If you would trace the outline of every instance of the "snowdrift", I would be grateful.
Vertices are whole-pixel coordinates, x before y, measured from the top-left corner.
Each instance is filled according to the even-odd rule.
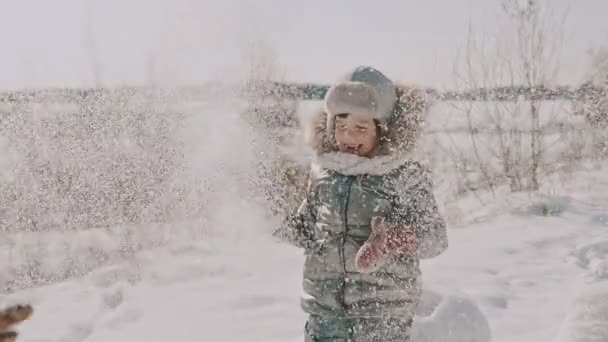
[[[412,335],[412,340],[418,342],[487,342],[491,341],[491,334],[488,321],[475,302],[468,297],[456,295],[441,294],[433,290],[425,289],[423,293],[422,300],[417,310]]]

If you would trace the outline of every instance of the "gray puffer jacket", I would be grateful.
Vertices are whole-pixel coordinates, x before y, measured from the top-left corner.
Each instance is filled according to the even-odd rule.
[[[318,154],[312,166],[306,198],[297,211],[290,215],[278,234],[296,246],[304,248],[306,256],[304,271],[302,307],[310,315],[350,317],[391,317],[408,319],[412,317],[421,292],[419,259],[437,256],[447,248],[446,224],[438,211],[429,170],[418,162],[411,160],[405,149],[399,149],[412,135],[399,134],[397,129],[397,135],[385,140],[395,146],[383,146],[384,150],[401,152],[367,158],[327,151]],[[400,256],[392,259],[376,272],[367,274],[359,273],[355,270],[354,262],[356,253],[371,234],[371,221],[373,216],[383,216],[388,223],[414,228],[419,244],[417,257]]]

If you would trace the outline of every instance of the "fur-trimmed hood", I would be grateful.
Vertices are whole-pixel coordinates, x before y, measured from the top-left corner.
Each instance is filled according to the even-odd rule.
[[[327,114],[322,107],[300,115],[301,125],[306,144],[314,150],[315,154],[313,163],[318,167],[335,171],[346,175],[365,174],[379,175],[385,174],[403,165],[406,161],[410,160],[428,109],[427,97],[423,90],[413,86],[396,86],[397,101],[388,121],[381,126],[381,134],[379,144],[370,158],[339,152],[336,147],[333,129],[333,125],[328,125]]]

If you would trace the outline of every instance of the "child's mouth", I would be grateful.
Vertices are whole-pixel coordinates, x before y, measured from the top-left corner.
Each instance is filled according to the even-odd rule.
[[[360,150],[361,150],[361,146],[360,145],[358,146],[343,146],[343,152],[348,153],[355,154],[359,154]]]

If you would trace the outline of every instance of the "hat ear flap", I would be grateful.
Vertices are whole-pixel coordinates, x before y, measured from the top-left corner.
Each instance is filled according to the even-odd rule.
[[[316,109],[303,112],[298,115],[303,137],[304,143],[316,151],[323,151],[327,149],[327,142],[329,133],[327,128],[328,116],[322,108],[316,108]]]

